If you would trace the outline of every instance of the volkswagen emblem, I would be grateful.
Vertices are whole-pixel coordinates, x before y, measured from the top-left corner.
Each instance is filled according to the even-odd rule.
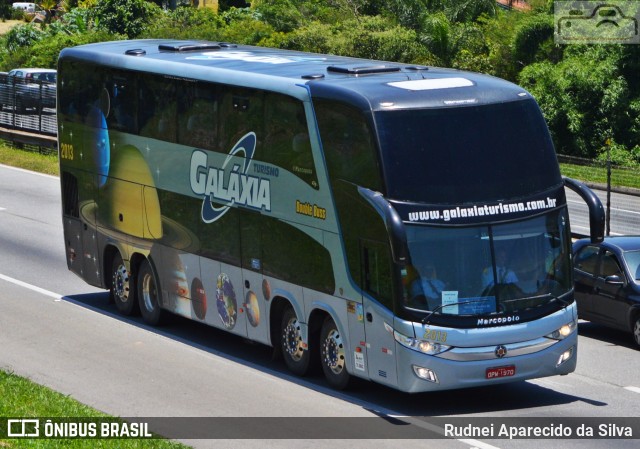
[[[503,358],[507,353],[507,349],[504,345],[500,345],[496,347],[494,352],[497,358]]]

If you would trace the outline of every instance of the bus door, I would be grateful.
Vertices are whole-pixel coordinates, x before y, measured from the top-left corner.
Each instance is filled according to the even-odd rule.
[[[397,385],[395,342],[393,334],[394,316],[392,310],[393,282],[391,257],[388,244],[370,240],[361,240],[361,255],[363,279],[363,304],[368,366],[368,372],[371,379],[384,384]]]
[[[64,227],[68,269],[85,279],[90,285],[100,286],[100,259],[97,252],[96,217],[96,202],[92,199],[80,199],[80,192],[91,192],[95,182],[91,182],[92,177],[81,172],[77,176],[67,171],[62,172],[63,208],[65,225]],[[80,186],[83,182],[86,186]]]

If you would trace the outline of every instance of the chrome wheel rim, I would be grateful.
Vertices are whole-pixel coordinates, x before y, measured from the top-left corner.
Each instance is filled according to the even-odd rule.
[[[345,366],[345,355],[343,342],[339,333],[336,329],[332,329],[323,343],[322,348],[322,356],[324,364],[335,374],[341,374]]]
[[[288,322],[286,327],[284,328],[282,337],[283,347],[286,353],[296,362],[301,360],[304,354],[304,350],[302,342],[301,327],[297,319],[298,318],[291,318]]]
[[[640,318],[636,320],[634,328],[634,338],[637,345],[640,345]]]
[[[114,295],[115,299],[125,304],[128,300],[130,291],[130,283],[129,274],[124,264],[120,264],[117,268],[114,273],[113,280],[113,285]]]
[[[142,297],[145,309],[151,312],[155,309],[155,303],[154,299],[156,298],[157,292],[154,280],[152,274],[146,273],[143,278],[142,283]]]

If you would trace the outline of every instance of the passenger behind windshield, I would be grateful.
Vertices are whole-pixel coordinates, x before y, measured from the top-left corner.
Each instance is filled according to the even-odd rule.
[[[437,278],[436,270],[433,264],[426,264],[419,273],[421,275],[412,281],[410,288],[412,301],[415,307],[421,308],[429,310],[433,310],[441,305],[441,298],[442,292],[445,288],[445,283],[441,280]]]
[[[516,284],[519,282],[517,276],[512,269],[508,267],[507,250],[504,248],[500,248],[496,253],[495,279],[494,277],[494,273],[492,265],[486,267],[482,273],[482,283],[485,289],[497,284]]]

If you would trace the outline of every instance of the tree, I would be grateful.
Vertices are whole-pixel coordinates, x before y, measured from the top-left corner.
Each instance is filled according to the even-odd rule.
[[[93,14],[98,28],[111,33],[124,35],[130,38],[134,38],[138,36],[145,30],[147,25],[155,14],[162,13],[158,6],[150,2],[143,0],[99,0],[94,7]]]
[[[621,46],[575,46],[566,49],[564,59],[556,65],[547,61],[531,64],[523,69],[519,77],[520,84],[531,92],[539,103],[547,121],[559,153],[594,158],[608,138],[628,148],[634,147],[638,141],[637,128],[638,120],[630,114],[638,105],[638,92],[633,92],[621,70],[621,64],[623,53]]]

